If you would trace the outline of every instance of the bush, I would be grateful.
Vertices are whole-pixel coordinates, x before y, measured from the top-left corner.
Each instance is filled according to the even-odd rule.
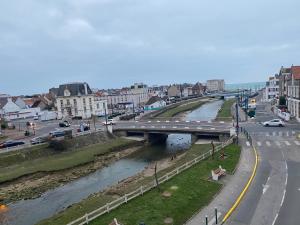
[[[66,151],[67,149],[67,143],[63,140],[51,140],[49,143],[49,148],[53,149],[54,150],[59,152]]]
[[[3,123],[1,125],[1,129],[6,129],[7,128],[7,124]]]

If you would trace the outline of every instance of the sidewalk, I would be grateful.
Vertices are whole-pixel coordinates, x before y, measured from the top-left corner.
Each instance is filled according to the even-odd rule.
[[[255,163],[255,157],[254,152],[251,146],[248,147],[246,144],[247,139],[243,136],[240,136],[239,141],[242,147],[241,156],[234,175],[226,175],[225,177],[221,178],[220,182],[224,185],[222,189],[213,200],[210,204],[197,213],[189,220],[184,225],[196,225],[205,224],[205,216],[208,216],[209,225],[215,224],[215,208],[219,209],[218,210],[218,224],[220,224],[224,216],[229,210],[233,205],[240,194],[244,188],[250,177]]]

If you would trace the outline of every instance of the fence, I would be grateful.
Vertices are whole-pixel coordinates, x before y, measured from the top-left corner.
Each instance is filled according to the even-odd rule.
[[[156,187],[156,181],[154,180],[155,181],[151,182],[147,185],[141,186],[137,189],[132,192],[128,193],[121,197],[89,213],[88,213],[81,217],[67,224],[68,225],[80,225],[87,224],[91,221],[104,214],[108,213],[112,210],[129,201],[137,197],[142,195],[146,192]],[[207,158],[212,155],[213,151],[211,150],[199,156],[192,160],[187,162],[162,176],[158,178],[158,183],[160,184],[165,182],[169,180],[175,176],[176,175],[182,172],[201,161]],[[225,142],[215,148],[215,152],[217,152],[233,142],[232,138]]]

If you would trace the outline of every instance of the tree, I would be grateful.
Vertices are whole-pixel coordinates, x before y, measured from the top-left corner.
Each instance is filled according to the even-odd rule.
[[[284,96],[280,96],[279,99],[279,105],[284,105],[285,107],[286,103],[286,98]]]

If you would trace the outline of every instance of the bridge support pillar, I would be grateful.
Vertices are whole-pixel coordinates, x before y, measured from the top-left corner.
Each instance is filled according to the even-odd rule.
[[[191,144],[193,144],[198,140],[198,136],[195,134],[191,134]]]

